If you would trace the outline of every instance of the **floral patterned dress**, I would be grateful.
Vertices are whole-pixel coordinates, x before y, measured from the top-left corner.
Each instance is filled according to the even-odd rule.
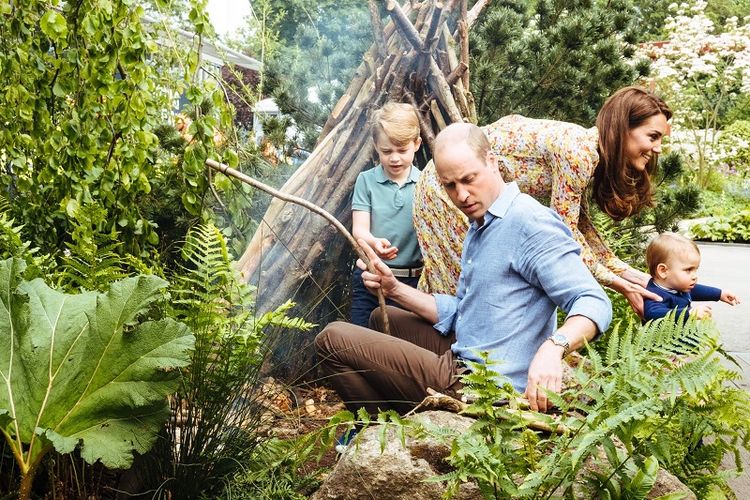
[[[516,181],[522,191],[549,205],[561,216],[582,248],[582,259],[597,280],[603,285],[608,285],[629,266],[617,258],[604,242],[594,227],[587,212],[587,200],[585,192],[599,159],[597,148],[598,135],[596,128],[587,129],[571,123],[526,118],[518,115],[510,115],[484,127],[492,148],[499,158],[499,165],[504,181]],[[460,259],[464,237],[468,228],[468,219],[453,204],[438,180],[433,163],[429,162],[421,175],[414,193],[414,224],[424,260],[424,267],[418,288],[431,293],[454,294],[460,272]]]

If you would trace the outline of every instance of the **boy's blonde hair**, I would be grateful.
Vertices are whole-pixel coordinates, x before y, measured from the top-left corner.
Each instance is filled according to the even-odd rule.
[[[695,251],[700,255],[699,247],[691,240],[679,234],[669,232],[665,232],[655,237],[649,244],[646,251],[646,259],[648,266],[650,275],[655,276],[657,266],[662,263],[666,263],[669,257],[673,255],[677,252]]]
[[[374,112],[372,119],[372,136],[374,143],[384,136],[396,146],[405,146],[410,143],[417,140],[420,136],[420,129],[419,122],[416,111],[412,105],[405,103],[390,102]]]

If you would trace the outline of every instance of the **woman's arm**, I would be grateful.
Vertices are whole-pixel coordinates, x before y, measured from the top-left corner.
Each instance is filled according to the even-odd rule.
[[[650,276],[629,266],[616,257],[603,241],[601,237],[594,227],[585,210],[581,215],[579,226],[583,231],[584,237],[592,252],[599,256],[597,261],[598,271],[594,276],[602,285],[607,286],[624,296],[632,308],[640,318],[644,318],[644,298],[659,303],[662,298],[646,289]]]
[[[552,168],[551,205],[561,216],[571,230],[582,249],[581,254],[582,259],[598,282],[613,289],[624,296],[639,316],[643,318],[643,299],[647,298],[657,301],[662,300],[658,296],[646,290],[648,276],[632,268],[617,258],[604,242],[589,217],[583,199],[586,188],[590,181],[599,158],[596,148],[596,140],[592,130],[581,131],[573,127],[570,134],[566,134],[564,139],[547,142],[548,151],[547,156]]]

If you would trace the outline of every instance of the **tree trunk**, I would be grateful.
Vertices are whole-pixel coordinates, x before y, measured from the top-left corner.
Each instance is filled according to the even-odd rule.
[[[392,0],[385,3],[391,19],[383,29],[377,14],[373,11],[373,23],[376,42],[365,55],[347,91],[340,99],[325,124],[318,144],[308,160],[290,177],[281,190],[317,204],[335,216],[347,227],[351,222],[351,194],[358,174],[373,165],[374,153],[370,137],[370,115],[388,100],[413,103],[418,110],[424,143],[430,146],[437,132],[448,123],[464,119],[474,120],[473,99],[464,89],[460,73],[469,69],[464,50],[460,62],[455,52],[456,45],[446,24],[453,6],[460,3],[453,0],[447,3],[426,1],[414,5],[413,11],[407,1],[403,9]],[[298,304],[294,313],[320,325],[318,331],[330,321],[348,318],[348,295],[354,256],[349,245],[339,233],[322,218],[294,204],[273,200],[238,264],[244,278],[257,287],[256,313],[268,312],[290,299]],[[296,333],[277,339],[269,365],[270,371],[289,380],[309,377],[314,371],[312,340],[316,332]],[[478,1],[462,22],[469,27],[488,0]]]

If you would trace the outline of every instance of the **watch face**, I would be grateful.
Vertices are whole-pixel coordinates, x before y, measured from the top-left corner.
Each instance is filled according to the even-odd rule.
[[[560,333],[556,333],[552,335],[551,334],[550,340],[556,345],[564,347],[567,351],[570,345],[569,341],[565,335]]]
[[[557,343],[568,344],[569,342],[566,336],[562,334],[558,333],[552,335],[552,339]]]

